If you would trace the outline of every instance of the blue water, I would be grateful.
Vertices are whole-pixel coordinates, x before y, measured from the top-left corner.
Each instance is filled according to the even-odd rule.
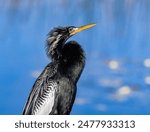
[[[54,27],[59,26],[67,26],[71,25],[76,26],[80,26],[91,23],[97,23],[96,27],[90,29],[80,33],[69,39],[78,41],[82,46],[86,53],[86,65],[83,73],[78,83],[77,97],[71,114],[150,114],[150,12],[150,0],[77,0],[73,1],[69,0],[0,0],[0,114],[21,114],[31,88],[37,77],[44,68],[50,61],[47,57],[45,51],[45,42],[47,33]]]

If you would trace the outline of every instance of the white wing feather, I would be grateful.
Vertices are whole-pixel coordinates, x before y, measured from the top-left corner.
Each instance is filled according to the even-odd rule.
[[[49,84],[45,90],[44,89],[43,93],[38,99],[35,104],[33,114],[36,115],[48,115],[52,110],[54,106],[56,95],[56,90],[57,84],[53,82],[54,83],[49,83]]]

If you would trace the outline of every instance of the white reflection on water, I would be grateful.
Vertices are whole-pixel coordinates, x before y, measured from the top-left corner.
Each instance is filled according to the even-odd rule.
[[[110,60],[108,63],[108,67],[112,70],[117,70],[118,69],[120,64],[119,61],[115,60]]]
[[[129,98],[128,97],[132,94],[132,88],[129,86],[123,86],[119,88],[118,88],[115,93],[112,93],[109,97],[114,100],[118,101],[122,101],[120,102],[125,101]]]
[[[150,76],[146,76],[145,79],[145,83],[150,85]]]
[[[150,68],[150,58],[148,58],[144,60],[144,66]]]
[[[108,108],[107,107],[105,104],[97,104],[96,107],[97,110],[100,111],[107,111]]]
[[[119,79],[114,79],[106,78],[102,78],[104,79],[100,79],[99,82],[98,82],[100,86],[109,87],[117,87],[121,85],[122,85],[123,81]]]
[[[84,105],[89,103],[89,100],[85,98],[76,98],[75,103],[77,105]]]

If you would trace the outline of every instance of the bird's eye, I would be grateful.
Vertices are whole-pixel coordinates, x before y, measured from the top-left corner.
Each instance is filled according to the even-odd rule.
[[[73,27],[70,27],[68,30],[70,33],[73,29]]]

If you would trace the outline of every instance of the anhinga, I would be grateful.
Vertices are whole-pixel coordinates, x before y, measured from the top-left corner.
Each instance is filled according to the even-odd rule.
[[[75,34],[81,31],[92,27],[96,25],[94,24],[89,24],[89,25],[78,27],[71,26],[67,27],[59,27],[55,28],[48,34],[47,43],[47,53],[50,58],[51,58],[52,62],[48,64],[44,70],[38,78],[33,86],[24,109],[23,114],[26,115],[65,115],[70,114],[75,99],[76,93],[76,85],[79,78],[83,70],[85,63],[85,55],[83,50],[79,44],[75,41],[70,41],[66,43],[67,39],[68,39]]]

